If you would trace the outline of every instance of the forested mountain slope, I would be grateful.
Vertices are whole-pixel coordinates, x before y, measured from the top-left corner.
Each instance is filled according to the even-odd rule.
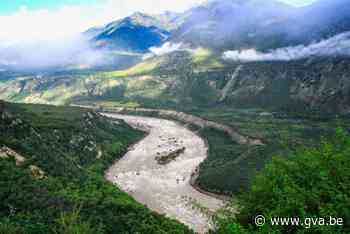
[[[115,123],[91,111],[77,108],[44,106],[40,105],[20,105],[0,102],[0,169],[1,173],[0,182],[0,233],[32,234],[63,233],[156,233],[191,233],[185,226],[154,213],[136,202],[126,194],[104,179],[103,174],[105,169],[125,153],[129,145],[141,138],[144,134],[128,127],[124,122]]]

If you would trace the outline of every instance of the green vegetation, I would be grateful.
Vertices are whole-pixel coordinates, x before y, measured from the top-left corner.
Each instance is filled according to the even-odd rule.
[[[334,133],[335,113],[345,113],[348,108],[348,80],[343,77],[349,70],[349,59],[318,59],[303,61],[250,63],[244,64],[237,77],[232,77],[239,63],[228,64],[221,60],[219,56],[212,51],[204,49],[199,49],[192,52],[181,51],[160,57],[148,59],[128,69],[106,72],[51,74],[41,79],[27,75],[14,80],[1,79],[0,88],[0,98],[18,102],[28,102],[62,104],[77,104],[110,107],[137,107],[174,109],[230,126],[243,135],[261,139],[265,146],[247,146],[235,144],[223,133],[210,129],[202,129],[198,132],[207,139],[209,146],[209,156],[201,165],[197,184],[203,189],[216,193],[230,194],[248,190],[252,179],[276,154],[288,159],[296,148],[303,147],[319,147],[320,136],[330,136]],[[222,101],[223,91],[229,81],[233,81],[232,86]],[[349,118],[341,115],[346,127],[350,126]],[[84,161],[84,157],[78,157],[77,162]],[[95,163],[87,167],[97,167]]]
[[[193,63],[196,65],[196,70],[199,71],[207,71],[211,69],[215,69],[224,68],[224,64],[220,61],[219,56],[220,55],[215,55],[211,50],[203,48],[198,48],[194,50],[193,50],[190,55],[192,58]]]
[[[114,71],[112,72],[107,72],[104,74],[103,75],[107,77],[111,77],[116,78],[123,77],[134,76],[138,75],[147,74],[152,71],[159,66],[160,62],[160,60],[155,58],[153,59],[149,59],[143,62],[141,62],[134,66],[125,70]]]
[[[58,225],[58,230],[54,231],[57,233],[66,234],[93,234],[100,233],[103,231],[101,230],[97,230],[92,227],[90,223],[81,221],[80,210],[76,209],[77,210],[74,210],[70,213],[63,213],[56,221]]]
[[[92,104],[96,106],[99,106],[107,108],[121,107],[128,108],[137,108],[141,106],[136,102],[130,101],[131,102],[125,101],[126,102],[110,101],[96,101],[92,103],[88,101],[84,102],[79,103],[88,105]]]
[[[276,157],[266,165],[265,169],[257,175],[248,193],[243,193],[239,198],[240,210],[239,214],[234,214],[230,211],[230,207],[222,213],[218,214],[217,221],[221,225],[217,233],[221,234],[276,233],[274,234],[285,233],[350,233],[350,162],[349,158],[350,152],[350,135],[344,130],[340,128],[336,130],[336,136],[328,140],[322,140],[321,147],[312,147],[302,148],[291,153],[288,157]],[[304,226],[290,225],[271,226],[270,219],[278,217],[298,217],[303,222],[308,219],[324,218],[327,225],[329,217],[338,218],[342,218],[343,222],[341,226],[323,225],[314,225],[308,221],[304,223]],[[257,215],[263,215],[266,219],[266,225],[262,227],[258,227],[254,224],[254,220]]]
[[[314,115],[309,118],[293,118],[283,112],[268,112],[263,109],[242,109],[230,108],[226,106],[218,106],[215,108],[188,108],[178,110],[212,121],[224,124],[231,127],[241,134],[249,137],[253,139],[260,139],[265,145],[241,145],[234,143],[226,133],[210,128],[201,129],[192,125],[188,126],[206,139],[209,146],[208,156],[204,162],[200,164],[200,172],[196,184],[203,189],[213,193],[230,195],[242,191],[246,191],[250,186],[251,179],[255,176],[256,172],[262,169],[266,163],[270,161],[274,155],[283,155],[288,158],[289,152],[299,147],[314,146],[318,146],[320,141],[320,136],[331,136],[334,132],[334,127],[337,121],[333,118],[316,119]],[[128,110],[128,114],[137,115],[148,115],[156,117],[154,112],[148,113]],[[102,107],[111,108],[124,106],[117,103],[106,105],[102,103]],[[338,117],[343,120],[345,126],[350,126],[348,118]]]
[[[142,137],[143,133],[132,129],[122,122],[115,123],[91,111],[85,109],[69,107],[57,107],[41,105],[8,104],[0,102],[0,169],[1,173],[0,182],[0,233],[10,233],[43,234],[52,233],[67,234],[98,233],[192,233],[185,226],[174,221],[152,212],[104,179],[103,175],[106,168],[125,153],[129,145]],[[25,161],[20,164],[15,162],[19,156],[24,157]],[[44,175],[34,171],[33,166],[37,167]]]
[[[241,145],[235,144],[231,141],[230,137],[224,133],[213,129],[206,129],[200,130],[200,134],[207,139],[209,146],[208,157],[200,166],[200,172],[197,181],[197,185],[206,190],[214,193],[223,194],[221,193],[230,194],[234,192],[238,192],[243,189],[247,189],[249,185],[249,180],[254,174],[256,170],[261,168],[264,163],[270,156],[265,147]]]
[[[208,85],[205,79],[200,79],[204,74],[196,75],[192,70],[196,72],[210,69],[221,68],[222,66],[217,56],[210,51],[205,49],[198,49],[191,52],[180,52],[173,55],[167,55],[163,57],[155,57],[144,60],[133,66],[113,71],[100,71],[86,70],[76,71],[54,72],[39,76],[35,74],[26,74],[13,78],[9,78],[7,73],[0,76],[0,98],[8,101],[32,103],[47,104],[64,105],[72,103],[80,103],[106,101],[113,102],[138,102],[144,106],[160,107],[173,106],[180,102],[185,101],[189,104],[193,102],[198,103],[210,103],[217,98],[215,93]],[[172,89],[168,88],[172,85]]]
[[[332,118],[327,120],[303,119],[293,119],[282,113],[271,113],[267,112],[262,109],[250,109],[222,108],[218,107],[209,109],[199,108],[187,110],[187,112],[209,120],[225,124],[235,129],[241,134],[255,138],[260,139],[264,142],[265,146],[255,146],[239,145],[232,142],[225,133],[219,132],[212,129],[204,129],[200,131],[201,135],[205,137],[208,141],[209,147],[208,158],[200,165],[200,175],[197,182],[203,189],[216,193],[224,193],[229,194],[248,189],[251,179],[274,155],[282,155],[288,157],[290,151],[299,147],[314,146],[319,145],[321,136],[331,136],[334,132],[334,127],[336,124],[336,120]],[[345,126],[349,126],[349,121],[344,119]]]
[[[136,102],[145,107],[182,108],[199,107],[208,109],[217,105],[240,108],[263,108],[272,111],[284,111],[299,117],[305,115],[324,116],[336,113],[346,113],[348,108],[348,81],[343,75],[349,73],[349,60],[344,58],[303,60],[284,62],[253,62],[244,64],[228,63],[221,59],[221,54],[216,51],[203,48],[194,50],[180,51],[162,56],[149,58],[131,66],[124,66],[114,71],[98,71],[88,70],[53,72],[42,75],[32,74],[14,74],[5,72],[0,74],[0,98],[8,101],[49,104],[65,105],[73,103],[105,101],[124,102]],[[242,66],[236,77],[232,77],[240,64]],[[227,94],[223,95],[226,86]]]

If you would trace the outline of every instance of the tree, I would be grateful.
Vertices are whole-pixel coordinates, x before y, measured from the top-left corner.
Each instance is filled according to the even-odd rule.
[[[292,153],[290,159],[283,159],[279,157],[275,157],[256,177],[249,192],[242,194],[239,198],[240,207],[239,214],[235,215],[232,211],[233,203],[226,209],[218,215],[216,219],[220,227],[217,233],[229,233],[228,230],[232,233],[328,233],[349,233],[350,229],[350,137],[345,130],[338,128],[336,132],[336,136],[332,139],[322,141],[320,147],[316,148],[312,148],[300,149]],[[307,229],[301,226],[271,226],[269,222],[271,218],[277,217],[297,217],[303,221],[309,218],[325,218],[332,217],[343,219],[343,226],[312,225]],[[265,227],[257,227],[254,222],[254,218],[258,215],[263,215],[267,221]]]

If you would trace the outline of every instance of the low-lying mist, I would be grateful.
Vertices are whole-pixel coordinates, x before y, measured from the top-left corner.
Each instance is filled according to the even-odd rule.
[[[17,43],[10,45],[5,45],[5,43],[0,43],[0,67],[5,67],[9,69],[24,70],[35,70],[57,68],[65,68],[69,67],[80,68],[91,68],[111,64],[112,60],[107,51],[93,48],[87,39],[82,36],[77,36],[67,39],[29,42],[29,41]]]
[[[181,43],[173,43],[167,42],[162,45],[163,46],[157,47],[152,47],[149,49],[152,54],[157,56],[161,56],[167,54],[177,51],[182,50],[184,50],[188,47]]]
[[[328,39],[323,40],[319,42],[308,45],[299,45],[297,46],[280,48],[272,50],[266,53],[260,52],[253,48],[245,50],[237,50],[227,51],[223,53],[223,59],[228,60],[245,62],[260,61],[284,61],[297,60],[306,58],[311,57],[323,57],[350,56],[350,32],[346,32],[335,36]]]

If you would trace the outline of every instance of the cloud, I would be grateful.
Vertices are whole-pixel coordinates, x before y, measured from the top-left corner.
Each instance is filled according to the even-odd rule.
[[[0,46],[0,66],[9,68],[20,69],[37,69],[60,68],[70,66],[85,68],[88,68],[105,65],[112,63],[112,61],[107,52],[92,48],[87,40],[79,35],[75,37],[67,38],[64,40],[53,40],[29,42],[24,42],[20,44],[16,44],[11,46]]]
[[[97,4],[85,5],[65,5],[56,9],[30,9],[25,6],[20,7],[18,11],[9,15],[0,15],[0,66],[24,69],[35,69],[48,67],[65,66],[71,64],[87,67],[108,63],[112,60],[105,52],[91,48],[85,38],[81,38],[81,33],[94,26],[103,25],[117,19],[130,15],[136,11],[140,11],[148,13],[160,13],[166,10],[181,11],[185,10],[194,4],[202,2],[204,0],[174,0],[170,1],[158,0],[100,0]],[[157,53],[162,53],[166,48],[158,49],[154,48]],[[173,50],[177,48],[175,44],[166,50]]]
[[[0,16],[0,66],[17,69],[41,69],[66,66],[70,65],[86,67],[96,66],[109,61],[104,52],[91,48],[87,40],[80,35],[80,32],[85,30],[90,24],[98,22],[92,8],[80,6],[67,6],[54,10],[48,10],[44,9],[36,10],[29,10],[23,5],[17,12],[11,15],[4,16]]]
[[[243,62],[262,61],[285,61],[302,59],[310,57],[337,56],[350,56],[350,32],[346,32],[335,36],[325,40],[305,46],[306,45],[300,45],[298,46],[281,48],[269,51],[270,52],[265,53],[257,51],[255,49],[227,51],[223,53],[223,59],[228,60],[239,61]]]
[[[85,17],[83,16],[79,16],[79,7],[64,7],[56,11],[42,10],[30,11],[24,5],[19,11],[12,15],[4,16],[0,16],[0,43],[3,45],[11,45],[23,42],[43,40],[56,40],[78,34],[86,26],[83,21]]]
[[[29,9],[25,6],[20,7],[18,11],[10,15],[6,15],[0,16],[0,43],[12,44],[19,41],[48,40],[55,40],[71,36],[86,30],[91,27],[103,25],[131,14],[136,11],[140,11],[148,13],[160,13],[166,10],[179,11],[183,11],[197,3],[204,1],[202,0],[174,0],[170,1],[158,0],[101,0],[98,4],[84,5],[65,5],[57,9]]]
[[[174,43],[166,42],[160,47],[152,47],[149,49],[151,53],[152,53],[157,56],[161,56],[167,54],[177,51],[186,49],[184,45],[181,43]]]

